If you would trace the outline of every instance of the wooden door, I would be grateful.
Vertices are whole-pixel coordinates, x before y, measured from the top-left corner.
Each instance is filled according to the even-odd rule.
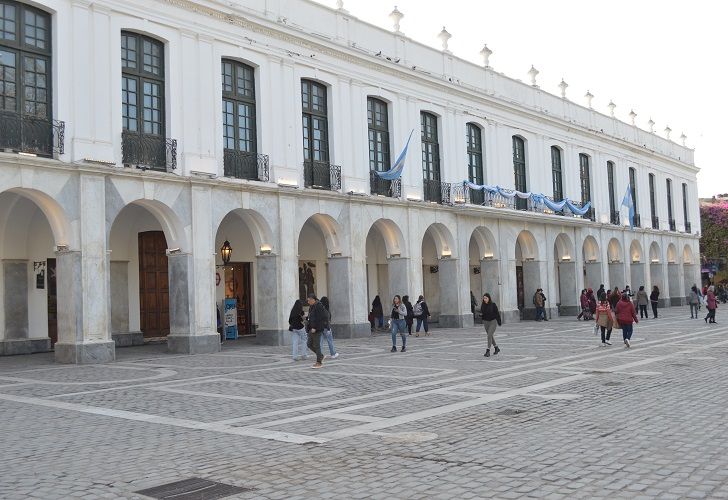
[[[519,310],[523,310],[525,306],[524,281],[523,272],[523,266],[516,266],[517,295],[517,301]]]
[[[57,294],[56,271],[56,259],[47,259],[47,301],[48,323],[48,335],[51,341],[52,346],[58,341],[57,315]]]
[[[235,298],[237,306],[237,319],[238,335],[249,335],[254,333],[251,326],[252,312],[252,295],[251,263],[231,263],[225,268],[226,298]]]
[[[149,231],[138,233],[139,265],[140,321],[140,326],[145,338],[167,336],[170,330],[169,321],[168,263],[166,253],[167,245],[164,233],[160,231]]]

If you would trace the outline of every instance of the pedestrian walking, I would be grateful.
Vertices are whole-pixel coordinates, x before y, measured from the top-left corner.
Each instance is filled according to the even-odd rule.
[[[655,285],[652,290],[650,297],[650,301],[652,309],[653,315],[653,319],[658,319],[658,312],[659,294],[660,296],[659,288]]]
[[[474,314],[477,307],[477,303],[476,299],[472,290],[470,291],[471,309],[471,313]]]
[[[631,290],[629,285],[626,285],[625,288],[624,293],[626,293],[631,300],[634,295],[633,291]]]
[[[406,307],[402,302],[400,295],[395,295],[392,302],[392,309],[390,317],[391,321],[391,325],[392,345],[391,352],[397,352],[397,334],[399,333],[402,338],[402,343],[401,352],[406,352],[406,344],[407,336],[405,335],[405,331],[407,311]]]
[[[708,315],[704,318],[706,323],[716,323],[715,318],[716,311],[717,307],[717,301],[714,286],[710,285],[707,290],[706,301],[706,306],[708,310]]]
[[[330,322],[331,318],[329,299],[324,295],[320,300],[326,311],[328,317],[326,326],[322,332],[321,341],[321,350],[323,353],[323,343],[325,338],[328,345],[329,352],[329,356],[331,359],[335,359],[339,357],[339,355],[335,348],[333,338],[333,334]]]
[[[429,309],[423,295],[419,295],[418,299],[413,308],[414,317],[416,318],[416,336],[419,337],[420,328],[424,325],[424,331],[426,336],[429,336],[428,318],[430,317]]]
[[[412,335],[412,331],[414,316],[414,311],[413,306],[410,301],[408,295],[404,295],[402,298],[402,301],[406,308],[407,314],[405,320],[406,325],[409,337]]]
[[[596,310],[595,323],[599,326],[601,333],[601,346],[612,345],[610,341],[611,334],[614,324],[614,316],[610,304],[607,299],[606,293],[602,292],[599,303]]]
[[[584,317],[588,309],[588,299],[586,295],[587,291],[586,289],[582,289],[580,296],[580,307],[581,309],[579,315],[577,316],[577,320],[579,320],[583,317]]]
[[[588,315],[588,319],[591,320],[593,319],[596,312],[597,306],[597,302],[593,291],[590,287],[587,291]]]
[[[619,287],[615,286],[609,298],[609,301],[613,311],[616,310],[616,306],[619,301],[620,301],[621,297],[621,292],[619,291]]]
[[[304,319],[305,313],[303,308],[303,304],[301,300],[296,300],[289,314],[289,329],[292,333],[291,341],[292,347],[292,357],[294,361],[298,361],[300,359],[307,359],[307,334],[304,323]]]
[[[606,296],[607,289],[606,291],[605,286],[604,284],[600,284],[600,286],[595,295],[598,300],[600,300],[603,292]]]
[[[372,303],[372,319],[371,323],[372,331],[374,331],[375,325],[376,321],[379,329],[382,329],[384,325],[384,318],[383,307],[379,295],[376,295]]]
[[[309,307],[308,321],[307,326],[308,340],[307,345],[310,350],[316,354],[316,363],[311,367],[319,370],[322,366],[323,356],[321,348],[321,337],[324,330],[328,327],[329,319],[329,313],[318,299],[314,293],[309,293],[307,300]]]
[[[698,311],[700,300],[699,292],[696,286],[697,285],[693,285],[688,295],[688,303],[690,307],[691,319],[698,319]]]
[[[647,307],[649,303],[649,298],[645,290],[645,286],[640,286],[638,291],[636,295],[636,300],[639,311],[640,319],[647,319],[648,317]]]
[[[624,344],[627,348],[631,347],[630,341],[633,333],[633,323],[638,323],[639,321],[633,304],[628,294],[624,293],[621,299],[617,304],[615,313],[616,319],[622,330]]]
[[[536,321],[547,321],[546,317],[545,308],[545,304],[546,300],[545,296],[542,292],[542,288],[538,288],[534,294],[533,299],[533,303],[535,307],[536,311]]]
[[[497,327],[501,325],[501,320],[500,313],[497,306],[493,301],[489,293],[485,293],[483,296],[480,311],[481,316],[487,336],[487,348],[484,354],[485,357],[490,357],[491,345],[494,349],[493,355],[497,355],[500,351],[500,350],[496,343],[494,335]]]

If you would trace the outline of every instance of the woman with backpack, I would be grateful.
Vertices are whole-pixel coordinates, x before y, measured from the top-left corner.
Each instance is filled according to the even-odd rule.
[[[403,304],[399,295],[395,295],[392,302],[392,309],[390,317],[391,322],[392,347],[390,352],[397,352],[396,345],[397,341],[396,337],[398,332],[402,338],[402,345],[401,352],[406,352],[406,343],[407,337],[405,334],[405,329],[407,310],[404,304]]]
[[[413,324],[414,312],[413,306],[409,300],[409,295],[402,296],[402,301],[405,306],[407,313],[405,320],[407,328],[408,334],[410,337],[412,334],[412,328]]]
[[[307,335],[304,323],[304,312],[302,300],[296,300],[289,314],[289,329],[292,333],[291,343],[292,345],[292,357],[294,361],[298,361],[300,359],[307,360]]]
[[[321,341],[321,351],[323,351],[323,344],[325,338],[330,352],[329,359],[337,359],[339,355],[335,348],[333,340],[333,334],[330,323],[331,315],[330,310],[330,306],[328,297],[324,296],[320,300],[326,311],[328,315],[328,319],[325,327],[322,334]]]
[[[606,293],[603,292],[599,298],[600,301],[597,307],[596,312],[595,323],[599,326],[601,333],[601,347],[611,345],[610,338],[613,327],[614,318],[611,306],[607,299]]]
[[[430,335],[428,330],[428,318],[430,317],[430,313],[427,304],[424,299],[424,295],[420,295],[416,303],[413,308],[414,316],[417,320],[416,329],[416,336],[419,337],[420,328],[424,325],[424,331],[426,336]]]
[[[653,315],[653,319],[657,319],[658,315],[658,310],[657,312],[658,306],[659,295],[660,293],[658,287],[655,285],[650,295],[650,301],[652,309]]]
[[[501,325],[501,320],[499,311],[496,304],[493,302],[489,293],[485,293],[483,296],[480,311],[481,316],[487,336],[487,348],[483,357],[489,357],[491,345],[493,346],[494,350],[493,355],[497,355],[500,351],[499,347],[496,344],[494,336],[496,329],[496,327]]]

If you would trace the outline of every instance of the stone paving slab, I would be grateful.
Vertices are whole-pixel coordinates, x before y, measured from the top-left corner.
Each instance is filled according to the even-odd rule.
[[[485,359],[483,329],[434,330],[431,337],[408,337],[408,353],[389,353],[390,336],[383,334],[368,339],[336,341],[340,359],[325,361],[322,371],[310,370],[311,361],[294,363],[287,348],[256,346],[248,340],[226,343],[221,354],[194,356],[167,355],[160,345],[117,349],[117,363],[97,366],[56,366],[48,354],[0,358],[0,420],[3,424],[0,499],[143,498],[134,492],[193,476],[254,489],[229,498],[728,498],[728,409],[728,328],[688,320],[677,307],[636,326],[632,349],[625,349],[616,330],[611,347],[600,347],[590,324],[568,320],[506,324],[495,333],[503,353]]]

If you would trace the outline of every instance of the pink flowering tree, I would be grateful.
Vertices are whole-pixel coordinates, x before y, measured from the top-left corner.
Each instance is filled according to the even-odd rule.
[[[728,201],[720,201],[716,203],[707,205],[701,205],[700,209],[701,221],[701,229],[702,233],[700,241],[700,251],[703,258],[709,260],[722,260],[723,263],[728,256]],[[726,270],[722,270],[720,274],[724,274]]]

